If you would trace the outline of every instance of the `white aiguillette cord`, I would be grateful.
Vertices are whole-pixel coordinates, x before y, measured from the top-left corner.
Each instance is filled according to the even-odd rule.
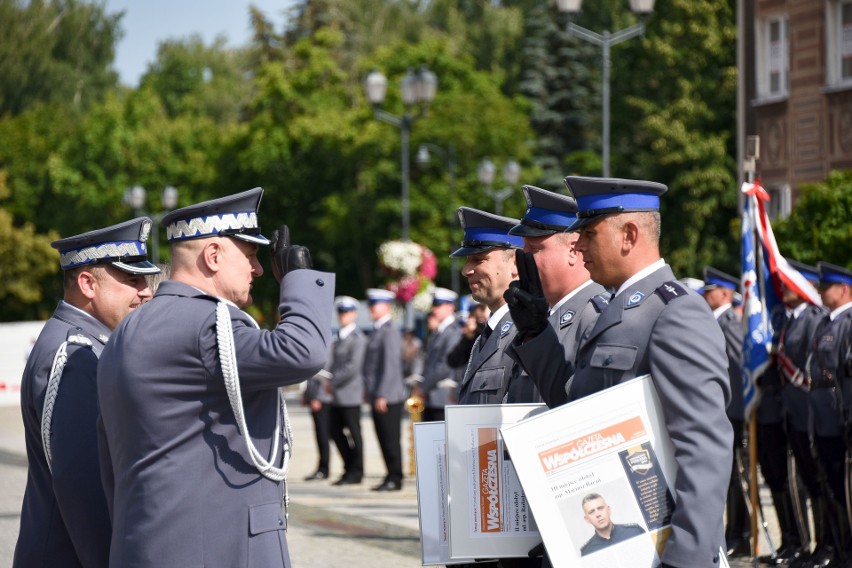
[[[245,441],[249,455],[255,467],[261,475],[275,482],[284,481],[284,496],[285,518],[288,514],[289,496],[286,481],[287,472],[289,465],[293,435],[285,400],[280,389],[278,389],[278,396],[282,411],[276,415],[276,423],[271,454],[271,460],[277,454],[280,435],[282,415],[287,435],[283,447],[282,466],[278,468],[264,458],[256,448],[249,433],[242,400],[234,346],[233,330],[227,301],[218,301],[216,314],[217,338],[221,365],[227,393],[239,430]],[[260,327],[250,318],[255,327]]]
[[[67,344],[72,344],[91,348],[92,344],[89,339],[81,335],[73,335],[60,345],[54,357],[48,382],[46,387],[41,422],[41,434],[46,461],[49,469],[52,474],[52,457],[51,438],[52,416],[59,390],[60,383],[67,360]]]

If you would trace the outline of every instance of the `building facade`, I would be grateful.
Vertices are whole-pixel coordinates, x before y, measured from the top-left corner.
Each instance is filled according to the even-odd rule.
[[[773,216],[786,217],[797,198],[802,184],[824,181],[831,170],[852,168],[852,0],[740,0],[743,26],[740,31],[745,50],[743,81],[745,92],[745,135],[758,134],[760,142],[760,152],[757,171],[773,198],[769,208]]]

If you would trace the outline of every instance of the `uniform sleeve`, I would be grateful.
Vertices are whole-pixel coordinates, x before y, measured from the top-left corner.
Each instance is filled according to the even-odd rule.
[[[469,360],[471,351],[476,339],[469,339],[463,335],[462,335],[447,356],[447,362],[450,367],[463,369],[467,364]]]
[[[511,357],[519,363],[537,389],[545,403],[548,407],[553,408],[566,403],[568,398],[565,386],[573,371],[573,361],[566,361],[565,351],[553,326],[549,324],[546,329],[535,337],[526,342],[520,342],[516,339],[507,350]]]
[[[53,486],[59,508],[77,554],[84,566],[107,566],[111,533],[111,526],[104,489],[101,483],[97,436],[98,411],[96,378],[98,361],[96,356],[89,348],[69,348],[69,355],[62,377],[52,418],[51,438]]]
[[[729,375],[742,377],[742,355],[743,337],[742,324],[738,318],[731,318],[723,328],[725,340],[726,351],[729,363]]]
[[[649,360],[651,372],[662,406],[665,422],[674,447],[678,471],[674,489],[676,505],[672,517],[672,533],[663,556],[663,562],[679,566],[710,565],[720,546],[724,541],[721,527],[732,462],[733,432],[725,411],[731,397],[728,382],[727,361],[722,333],[698,298],[687,297],[675,300],[664,309],[652,330],[649,347]]]
[[[236,356],[242,391],[248,392],[299,383],[313,376],[322,369],[327,361],[331,339],[331,327],[335,279],[333,274],[304,269],[286,274],[280,285],[279,322],[274,331],[258,330],[249,322],[242,311],[232,307],[231,312]],[[216,333],[215,324],[209,332]]]

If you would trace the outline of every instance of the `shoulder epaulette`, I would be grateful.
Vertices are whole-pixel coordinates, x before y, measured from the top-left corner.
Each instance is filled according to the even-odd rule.
[[[677,298],[688,295],[687,291],[681,284],[676,281],[669,281],[664,283],[655,290],[656,292],[666,304]]]
[[[598,295],[594,296],[590,299],[595,309],[598,313],[602,313],[609,303],[609,298],[603,294]]]
[[[68,331],[66,338],[67,343],[74,345],[82,346],[87,347],[92,347],[93,345],[90,339],[85,336],[80,328],[73,328]]]

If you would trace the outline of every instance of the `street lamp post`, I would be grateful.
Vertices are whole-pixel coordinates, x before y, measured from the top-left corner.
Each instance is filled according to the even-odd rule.
[[[373,108],[375,118],[398,127],[401,135],[401,156],[402,194],[401,198],[402,218],[402,240],[410,240],[409,186],[410,182],[410,153],[409,146],[411,129],[415,120],[424,114],[429,103],[434,99],[437,89],[437,78],[424,64],[418,72],[409,69],[400,83],[401,95],[407,111],[400,117],[379,108],[385,98],[387,90],[387,78],[377,70],[370,71],[364,85],[366,95]],[[419,106],[419,112],[415,115],[408,111],[414,106]]]
[[[434,144],[427,142],[423,142],[419,147],[416,156],[416,162],[423,167],[431,161],[430,150],[440,155],[445,161],[448,177],[448,183],[451,193],[453,201],[455,201],[455,174],[456,162],[454,146],[450,144],[446,149]],[[451,289],[458,294],[460,289],[458,262],[458,258],[454,256],[451,259]],[[450,212],[455,220],[455,209]]]
[[[160,222],[165,216],[170,211],[176,207],[178,201],[179,193],[175,187],[171,186],[166,186],[161,193],[161,203],[164,209],[159,213],[150,215],[153,222],[153,230],[151,252],[151,260],[156,265],[159,261],[159,248],[158,227]],[[125,190],[123,201],[134,210],[134,216],[137,217],[144,215],[144,208],[147,197],[147,190],[139,184]]]
[[[637,36],[643,35],[645,30],[644,23],[640,22],[634,25],[612,33],[604,31],[601,35],[569,21],[567,31],[572,35],[602,48],[602,147],[603,177],[610,177],[610,80],[611,64],[610,51],[612,46]],[[640,15],[646,15],[653,11],[655,0],[630,0],[631,11]],[[557,0],[557,6],[560,12],[578,13],[583,0]]]
[[[510,158],[502,170],[502,176],[506,186],[498,190],[492,188],[496,175],[496,167],[492,161],[488,158],[484,158],[477,169],[477,175],[479,180],[483,185],[485,194],[494,199],[494,213],[498,215],[503,215],[503,202],[515,191],[515,187],[519,181],[521,170],[520,166],[515,160]]]

